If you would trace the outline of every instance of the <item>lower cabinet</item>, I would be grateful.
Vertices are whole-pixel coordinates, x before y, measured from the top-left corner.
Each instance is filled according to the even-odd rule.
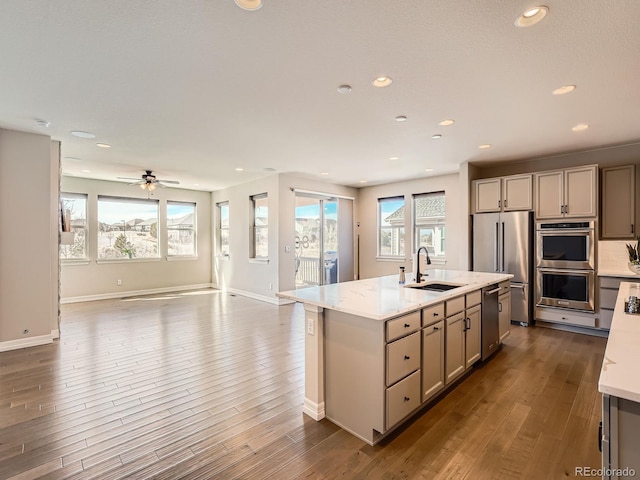
[[[420,371],[415,372],[386,390],[387,412],[387,425],[390,427],[396,424],[420,406],[421,402],[420,387]]]
[[[422,403],[431,398],[443,388],[445,384],[445,323],[443,319],[438,322],[428,325],[422,330]]]
[[[465,350],[465,338],[466,318],[463,311],[446,318],[446,344],[445,349],[446,355],[445,366],[446,372],[445,383],[448,384],[460,376],[465,370],[466,361]]]
[[[477,305],[466,310],[465,327],[465,364],[466,368],[472,367],[481,357],[481,305]]]
[[[498,300],[499,334],[499,338],[501,343],[508,337],[510,333],[511,313],[511,296],[510,292],[499,295]]]

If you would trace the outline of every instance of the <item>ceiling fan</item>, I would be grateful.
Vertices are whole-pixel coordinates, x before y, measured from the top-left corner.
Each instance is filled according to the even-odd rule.
[[[129,185],[139,185],[141,189],[146,189],[150,191],[155,190],[156,186],[166,188],[165,184],[179,184],[179,181],[158,179],[153,175],[151,170],[147,170],[141,175],[141,179],[126,177],[117,177],[117,179],[128,180],[135,180],[135,182]]]

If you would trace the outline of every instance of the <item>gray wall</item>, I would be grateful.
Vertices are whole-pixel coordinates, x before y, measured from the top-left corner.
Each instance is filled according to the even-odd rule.
[[[58,271],[57,240],[58,236],[57,193],[59,153],[59,144],[46,136],[0,129],[0,350],[3,350],[47,342],[57,335],[58,303]]]

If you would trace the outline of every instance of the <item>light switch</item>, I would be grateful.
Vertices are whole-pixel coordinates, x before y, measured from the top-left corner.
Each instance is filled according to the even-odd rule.
[[[314,320],[312,319],[308,319],[307,322],[307,334],[312,336],[313,334],[314,336]]]
[[[288,245],[286,245],[285,248],[285,253],[290,253],[291,251],[291,247]]]

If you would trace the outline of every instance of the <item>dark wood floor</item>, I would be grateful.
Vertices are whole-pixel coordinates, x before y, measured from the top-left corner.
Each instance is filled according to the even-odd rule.
[[[0,479],[66,478],[255,479],[317,478],[392,479],[400,478],[449,479],[551,479],[575,477],[575,467],[600,468],[597,435],[601,407],[597,385],[606,339],[540,328],[514,327],[503,349],[408,426],[373,448],[325,420],[317,423],[302,414],[304,358],[304,313],[300,305],[279,307],[213,290],[195,292],[86,303],[63,306],[62,339],[52,345],[0,353]]]

